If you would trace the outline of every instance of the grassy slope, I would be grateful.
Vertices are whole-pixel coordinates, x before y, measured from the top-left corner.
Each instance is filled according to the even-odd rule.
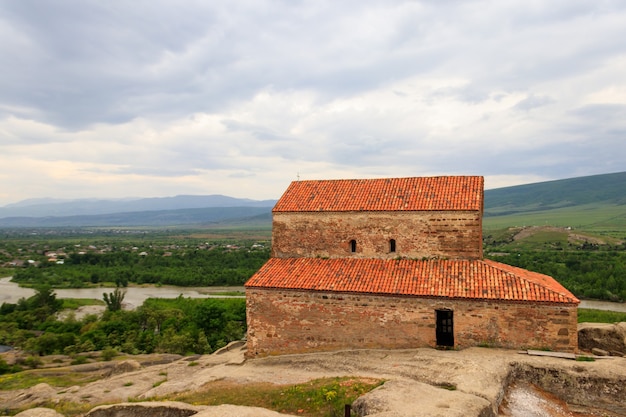
[[[589,232],[620,238],[626,238],[626,205],[616,205],[597,203],[540,211],[524,212],[499,216],[484,217],[483,226],[485,230],[491,230],[512,227],[537,226],[547,226],[568,227]]]
[[[514,213],[554,209],[565,207],[592,204],[601,202],[605,204],[620,205],[626,204],[626,172],[607,174],[575,178],[516,186],[485,191],[485,215],[504,215]]]
[[[483,223],[486,231],[513,227],[536,226],[547,226],[570,227],[579,230],[626,239],[626,172],[611,174],[599,175],[489,190],[485,191],[485,207]]]

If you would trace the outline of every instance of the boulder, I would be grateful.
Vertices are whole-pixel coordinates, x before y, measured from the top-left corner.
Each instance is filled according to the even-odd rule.
[[[58,391],[46,383],[41,383],[23,390],[20,390],[18,395],[7,401],[3,406],[9,409],[19,409],[27,406],[32,407],[36,407],[42,405],[55,399]]]
[[[605,350],[598,348],[594,347],[591,351],[595,356],[610,356],[609,352]]]
[[[200,412],[193,417],[272,417],[291,416],[266,409],[257,407],[251,407],[222,404],[224,405],[210,406],[205,410]]]
[[[116,375],[124,373],[137,371],[141,368],[141,364],[135,360],[123,360],[116,364],[111,370],[109,376]]]
[[[186,403],[171,401],[165,402],[150,402],[122,403],[110,405],[104,405],[93,408],[84,417],[186,417],[194,415],[206,408],[201,406],[193,406]]]
[[[64,417],[63,415],[52,409],[39,407],[35,407],[37,408],[32,408],[19,413],[14,416],[16,417]]]
[[[194,406],[184,403],[172,401],[165,402],[153,402],[123,403],[111,405],[106,405],[95,407],[84,416],[87,417],[186,417],[190,416],[201,417],[279,417],[288,415],[262,408],[231,405],[205,406]],[[47,415],[42,415],[42,417],[49,417]],[[35,415],[27,417],[38,417]],[[51,415],[50,417],[59,417]]]
[[[221,348],[214,352],[217,355],[223,354],[223,353],[238,349],[242,350],[241,349],[246,346],[246,342],[241,340],[237,341],[234,341],[229,343],[228,345]]]
[[[443,384],[439,387],[415,381],[391,381],[386,382],[381,386],[359,397],[352,405],[352,409],[360,416],[372,415],[390,417],[423,417],[438,416],[459,417],[493,415],[490,402],[484,398],[456,390],[453,385]],[[408,399],[420,398],[420,407],[415,407],[415,403]]]
[[[578,341],[579,349],[585,351],[591,351],[595,348],[610,352],[621,353],[622,355],[626,353],[626,322],[614,324],[604,323],[580,323],[578,326]]]

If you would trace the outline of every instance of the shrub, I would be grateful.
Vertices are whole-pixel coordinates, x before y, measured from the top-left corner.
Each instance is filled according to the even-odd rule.
[[[104,361],[109,361],[119,354],[114,348],[108,348],[104,349],[101,353],[101,359]]]
[[[71,361],[71,365],[78,365],[83,364],[88,362],[88,358],[87,357],[82,355],[78,355]]]
[[[22,370],[19,366],[15,365],[9,365],[1,356],[0,358],[0,375],[8,373],[14,373],[19,372]]]
[[[37,357],[33,356],[29,356],[23,360],[23,364],[31,368],[31,369],[35,369],[42,365],[43,363],[41,359]]]

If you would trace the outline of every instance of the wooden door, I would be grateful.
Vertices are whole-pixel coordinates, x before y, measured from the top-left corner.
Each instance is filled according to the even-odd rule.
[[[454,346],[453,312],[452,310],[436,310],[436,340],[437,346],[452,347]]]

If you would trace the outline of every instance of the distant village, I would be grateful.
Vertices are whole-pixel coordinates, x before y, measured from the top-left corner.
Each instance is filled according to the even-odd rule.
[[[192,250],[210,250],[219,249],[227,251],[250,250],[263,250],[269,245],[265,243],[254,243],[250,245],[237,244],[222,242],[196,242],[185,245],[162,243],[158,240],[152,241],[145,245],[137,245],[137,235],[146,234],[146,231],[126,230],[117,230],[116,235],[132,235],[132,245],[120,245],[117,238],[105,243],[81,244],[75,244],[53,247],[50,242],[55,239],[44,239],[40,242],[28,239],[22,243],[5,244],[0,250],[0,267],[9,268],[15,268],[31,266],[40,266],[44,263],[63,265],[70,256],[90,254],[103,254],[115,252],[132,252],[143,258],[150,255],[167,257],[181,251]],[[30,236],[50,236],[44,232],[30,232]],[[94,231],[86,230],[82,234],[93,235]],[[98,235],[98,240],[103,241],[105,237]]]

